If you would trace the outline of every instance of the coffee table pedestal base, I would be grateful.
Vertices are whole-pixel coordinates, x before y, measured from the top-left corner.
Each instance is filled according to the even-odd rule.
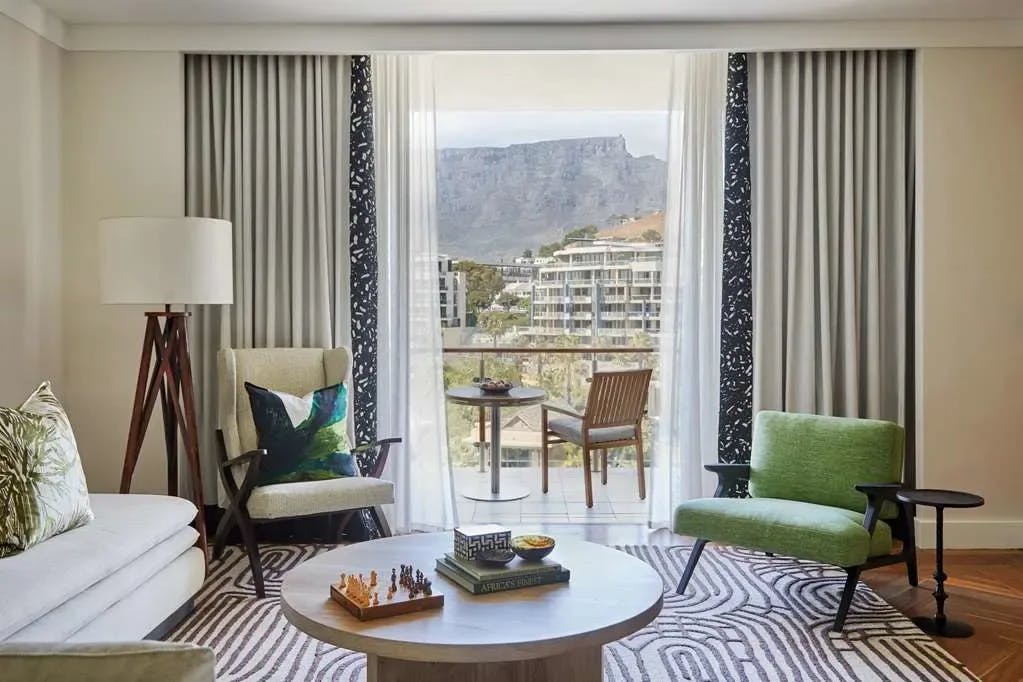
[[[568,653],[546,658],[517,661],[488,663],[436,663],[404,660],[367,655],[367,682],[561,682],[570,680],[574,682],[600,682],[602,678],[602,650],[600,646],[578,649]]]

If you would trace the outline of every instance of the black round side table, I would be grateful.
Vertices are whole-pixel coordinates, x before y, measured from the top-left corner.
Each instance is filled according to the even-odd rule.
[[[934,617],[919,616],[912,619],[916,625],[929,634],[950,637],[970,637],[974,631],[972,626],[967,623],[948,619],[944,611],[944,604],[948,596],[944,589],[944,583],[947,577],[943,570],[943,513],[946,508],[970,508],[982,506],[985,502],[981,496],[959,491],[931,489],[911,489],[898,492],[897,498],[906,503],[934,507],[936,511],[936,567],[934,575],[937,586],[933,594],[937,604],[937,610]]]

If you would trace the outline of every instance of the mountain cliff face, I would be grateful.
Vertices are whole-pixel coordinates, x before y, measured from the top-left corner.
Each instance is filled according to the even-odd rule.
[[[541,244],[557,241],[570,229],[592,224],[603,228],[612,216],[644,214],[665,208],[666,162],[652,156],[634,157],[626,150],[625,139],[621,136],[554,140],[497,148],[485,147],[441,149],[437,156],[437,179],[440,252],[491,262],[520,255],[525,248],[537,249]]]

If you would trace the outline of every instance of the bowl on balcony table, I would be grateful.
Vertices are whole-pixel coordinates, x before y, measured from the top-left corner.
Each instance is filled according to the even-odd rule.
[[[513,388],[513,384],[509,381],[501,379],[492,379],[488,377],[476,383],[482,392],[489,394],[503,394],[507,393]]]

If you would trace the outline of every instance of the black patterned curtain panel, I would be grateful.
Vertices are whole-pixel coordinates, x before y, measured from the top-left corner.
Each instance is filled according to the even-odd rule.
[[[751,204],[747,70],[747,59],[744,53],[729,54],[725,133],[725,165],[721,319],[719,435],[719,460],[728,463],[741,463],[749,461],[751,451],[753,359]]]
[[[373,106],[370,56],[359,55],[351,57],[349,193],[350,243],[350,266],[353,408],[354,429],[357,443],[371,443],[377,440],[377,356],[378,268],[374,153]]]

